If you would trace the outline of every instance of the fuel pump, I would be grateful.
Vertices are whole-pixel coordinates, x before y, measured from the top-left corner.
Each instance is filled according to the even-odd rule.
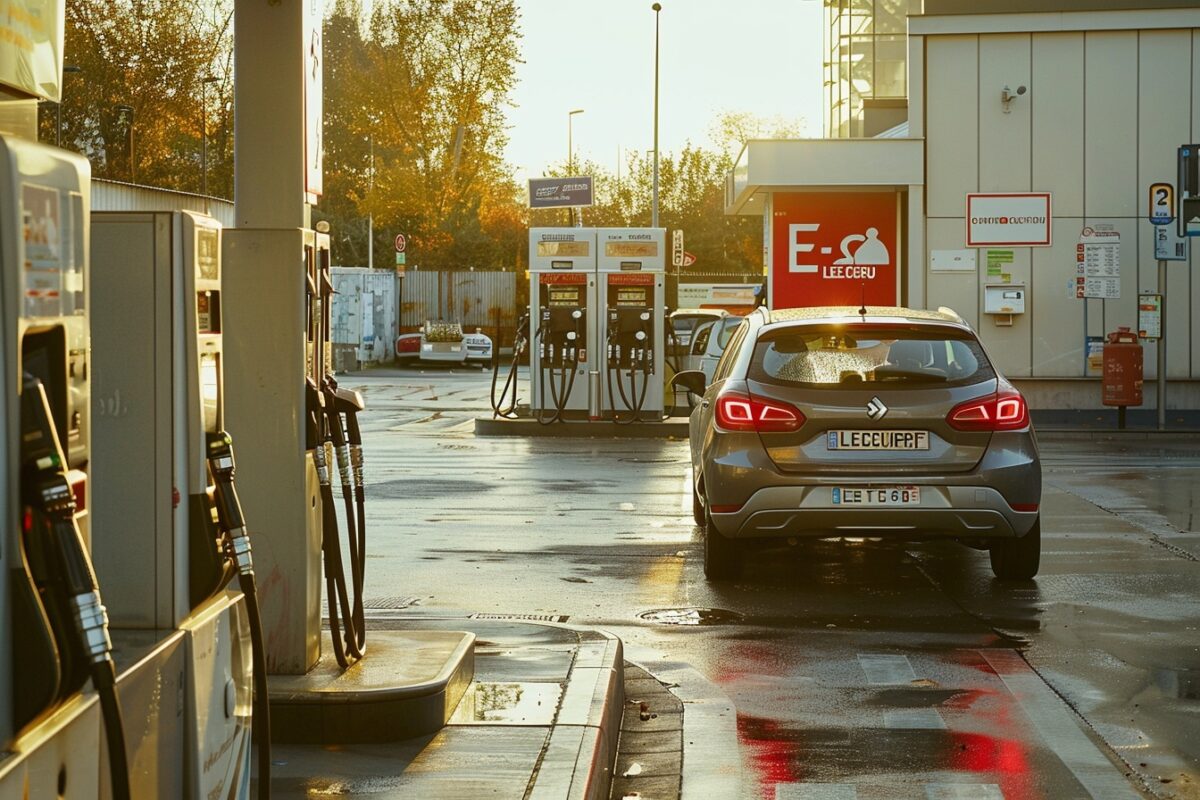
[[[95,492],[93,525],[97,571],[111,590],[108,607],[117,641],[152,632],[183,630],[187,645],[187,710],[185,730],[188,793],[202,798],[229,786],[249,785],[252,723],[241,702],[227,710],[227,685],[237,698],[252,698],[253,732],[257,734],[260,797],[270,796],[269,708],[266,687],[266,656],[249,538],[233,482],[232,438],[225,432],[223,271],[220,225],[210,217],[186,211],[92,214],[93,379],[95,403],[91,470]],[[245,638],[249,639],[251,659],[241,657]],[[240,593],[228,588],[236,577]]]
[[[514,337],[512,359],[504,385],[497,397],[497,392],[500,364],[499,344],[498,340],[493,352],[492,364],[493,370],[491,385],[491,404],[493,411],[493,418],[502,417],[509,419],[517,419],[517,384],[520,361],[528,346],[530,317],[527,311],[518,320]]]
[[[0,387],[4,452],[0,465],[0,618],[6,622],[0,626],[0,795],[11,785],[28,796],[51,796],[54,778],[41,775],[48,758],[12,778],[22,765],[40,757],[25,744],[38,728],[48,724],[48,713],[85,691],[88,678],[98,695],[109,756],[108,770],[113,798],[129,798],[129,774],[124,730],[107,616],[89,552],[87,467],[90,441],[87,261],[88,163],[81,157],[29,141],[0,136]],[[54,776],[67,773],[61,761],[52,768]]]
[[[605,302],[602,328],[605,351],[604,371],[608,406],[613,423],[626,424],[647,419],[661,419],[664,407],[663,394],[665,319],[664,309],[665,229],[598,229],[597,236],[600,249],[597,261],[598,293]]]
[[[540,424],[593,416],[591,381],[596,356],[595,348],[588,345],[595,337],[595,234],[594,230],[553,228],[530,230],[531,324],[537,324],[531,340],[531,409]]]
[[[613,412],[612,421],[619,424],[639,421],[655,371],[654,327],[652,315],[653,278],[649,275],[620,275],[608,276],[607,298],[606,378],[609,404]],[[621,420],[613,388],[614,372],[623,411],[631,412],[629,419]]]

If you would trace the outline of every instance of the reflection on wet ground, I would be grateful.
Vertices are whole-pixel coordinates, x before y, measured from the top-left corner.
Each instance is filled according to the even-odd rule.
[[[1035,581],[1006,584],[993,580],[985,554],[950,543],[835,541],[757,547],[747,554],[745,577],[727,584],[708,584],[701,573],[702,533],[691,522],[686,442],[476,439],[468,430],[471,414],[485,414],[487,385],[476,377],[425,378],[425,388],[364,379],[369,394],[385,398],[373,429],[377,434],[367,443],[371,480],[396,489],[377,488],[371,512],[378,522],[367,595],[418,595],[423,609],[448,608],[495,614],[569,615],[573,623],[609,628],[632,646],[645,646],[692,665],[723,688],[736,704],[745,771],[744,799],[946,797],[1067,798],[1139,796],[1200,798],[1200,534],[1195,530],[1200,488],[1200,442],[1134,444],[1043,441],[1046,491],[1043,500],[1043,570]],[[403,397],[453,397],[438,421],[405,426]],[[423,398],[412,420],[428,418],[435,402]],[[1019,654],[1002,675],[995,665],[1006,654]],[[1096,790],[1098,776],[1119,780]]]

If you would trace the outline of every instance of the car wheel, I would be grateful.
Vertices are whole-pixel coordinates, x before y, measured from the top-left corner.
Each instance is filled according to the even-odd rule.
[[[692,488],[693,512],[693,519],[698,526],[706,526],[705,508],[702,500],[698,493],[694,482]]]
[[[1023,537],[997,541],[992,544],[990,550],[990,562],[995,576],[1002,580],[1027,580],[1032,578],[1038,573],[1040,562],[1040,515],[1030,531]]]
[[[716,581],[734,578],[741,572],[741,549],[738,541],[721,535],[712,522],[711,514],[705,505],[705,527],[704,572],[707,579]]]

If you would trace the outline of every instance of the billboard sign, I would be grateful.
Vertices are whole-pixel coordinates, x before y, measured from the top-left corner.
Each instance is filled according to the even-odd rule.
[[[966,209],[966,247],[1017,246],[1049,247],[1052,243],[1051,193],[1009,193],[1005,194],[968,194]]]
[[[894,192],[815,193],[777,193],[772,198],[772,263],[770,271],[770,306],[775,309],[833,305],[837,306],[858,305],[864,300],[868,305],[896,305],[898,283],[897,248],[898,198]]]
[[[539,208],[583,207],[593,205],[593,176],[580,176],[561,178],[529,178],[529,208]]]

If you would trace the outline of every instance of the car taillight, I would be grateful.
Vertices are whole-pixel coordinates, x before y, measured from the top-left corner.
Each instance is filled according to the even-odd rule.
[[[419,337],[410,337],[408,338],[400,339],[397,348],[398,352],[419,352],[421,343]]]
[[[989,396],[965,402],[952,409],[947,417],[948,424],[955,429],[963,431],[1003,431],[1024,429],[1029,423],[1029,415],[1026,401],[1020,393],[1013,390],[1005,390]]]
[[[728,392],[720,395],[716,402],[716,422],[723,429],[733,431],[784,432],[799,430],[806,420],[802,412],[788,404],[776,401],[759,399],[740,392]]]

